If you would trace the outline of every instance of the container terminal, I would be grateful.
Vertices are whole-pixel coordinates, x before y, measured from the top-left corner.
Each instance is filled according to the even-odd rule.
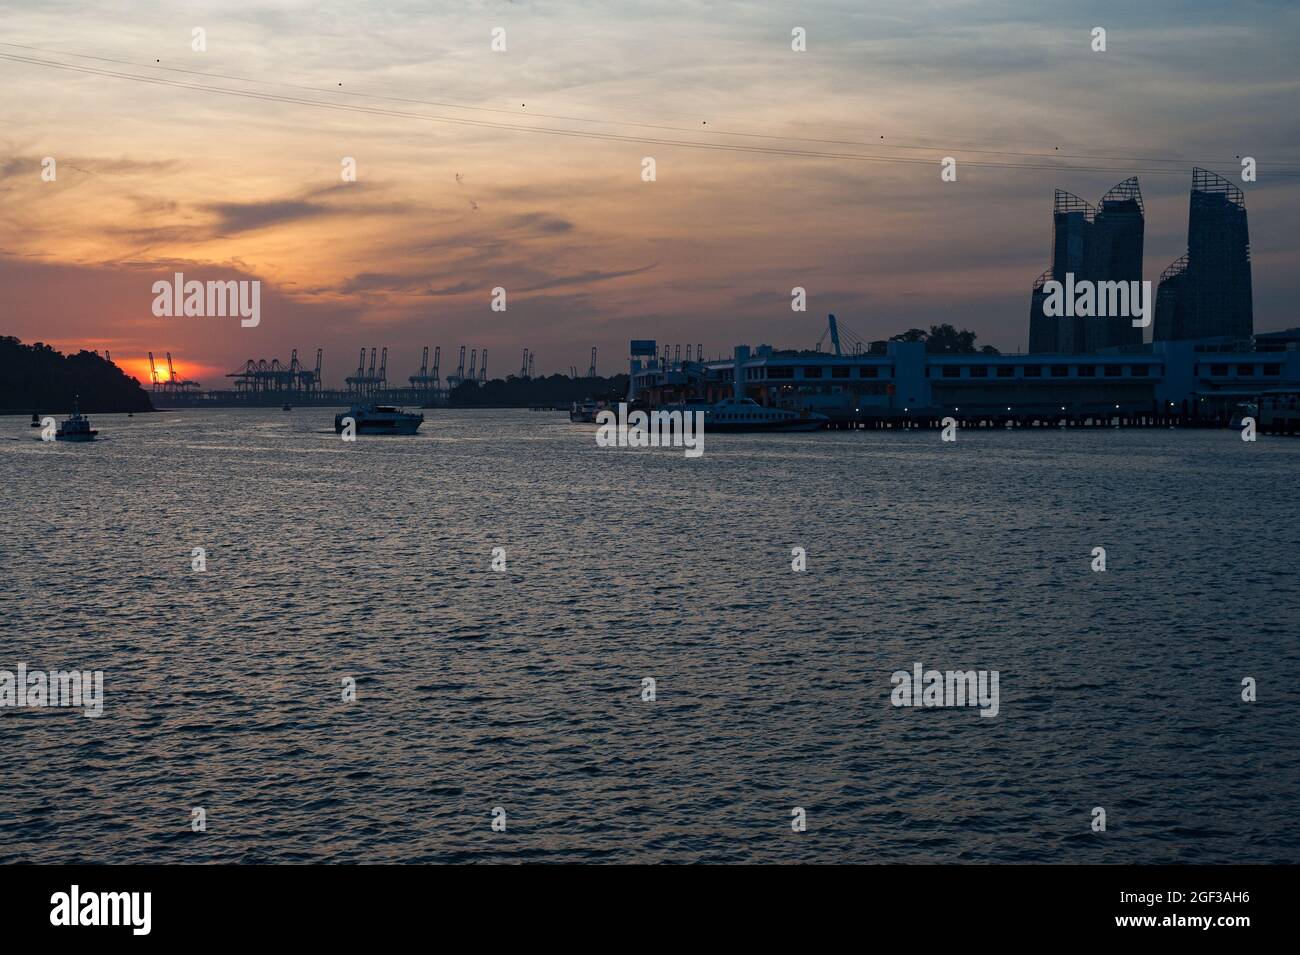
[[[163,378],[152,352],[148,353],[151,381],[151,399],[157,408],[208,407],[341,406],[359,402],[436,407],[446,404],[450,392],[465,382],[487,383],[488,348],[471,348],[466,368],[466,347],[461,345],[456,370],[442,377],[440,346],[434,348],[431,365],[429,346],[424,347],[418,369],[403,382],[400,377],[388,378],[388,347],[368,349],[361,347],[356,369],[346,376],[343,390],[323,387],[323,349],[317,348],[314,368],[300,362],[296,348],[288,361],[249,358],[244,365],[224,376],[231,380],[229,388],[205,390],[197,382],[180,379],[175,373],[171,353],[166,354],[167,376]],[[520,378],[532,378],[535,356],[525,348],[519,374]],[[596,351],[593,347],[588,377],[595,378]]]

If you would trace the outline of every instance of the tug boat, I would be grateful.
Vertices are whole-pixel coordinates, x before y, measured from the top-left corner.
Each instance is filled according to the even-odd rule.
[[[355,434],[380,434],[413,435],[417,432],[424,419],[424,415],[404,412],[395,407],[364,404],[353,404],[347,412],[335,416],[335,433],[342,433],[344,426],[344,419],[350,417],[355,421]]]
[[[89,419],[80,414],[77,401],[74,397],[74,409],[72,415],[63,422],[56,432],[55,439],[61,441],[76,441],[81,442],[94,440],[99,432],[92,428]]]

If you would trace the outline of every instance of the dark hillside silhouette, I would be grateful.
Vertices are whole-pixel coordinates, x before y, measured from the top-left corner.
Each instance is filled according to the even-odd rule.
[[[43,343],[24,345],[16,337],[0,336],[0,412],[55,413],[71,410],[75,396],[79,396],[80,410],[87,414],[154,410],[148,395],[138,382],[112,363],[95,353],[84,350],[67,356]]]

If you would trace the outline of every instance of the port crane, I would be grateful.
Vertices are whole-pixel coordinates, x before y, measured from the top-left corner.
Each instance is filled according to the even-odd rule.
[[[594,345],[591,350],[591,357],[590,364],[586,378],[597,378],[596,361],[597,349]]]
[[[423,346],[421,362],[418,372],[408,379],[412,388],[425,393],[427,395],[436,389],[437,373],[437,359],[435,355],[435,363],[432,376],[429,371],[429,346]]]
[[[383,348],[381,365],[377,371],[376,364],[379,349],[374,347],[370,348],[369,365],[366,365],[366,350],[364,346],[360,349],[359,362],[356,373],[346,379],[349,392],[359,395],[370,396],[381,390],[386,383],[386,367],[387,347]]]
[[[168,381],[163,386],[164,390],[171,392],[194,390],[199,389],[199,382],[179,379],[175,372],[171,352],[166,352],[166,359],[169,377]]]
[[[462,345],[459,350],[459,355],[458,364],[454,375],[449,377],[447,381],[447,387],[453,389],[461,384],[464,379],[466,347]]]

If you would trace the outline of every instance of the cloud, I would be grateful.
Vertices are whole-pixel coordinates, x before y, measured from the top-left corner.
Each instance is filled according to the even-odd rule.
[[[333,211],[329,207],[304,200],[265,200],[267,201],[211,203],[202,208],[217,217],[215,227],[218,232],[225,234],[237,233],[329,214]]]
[[[562,218],[544,213],[529,213],[510,217],[505,220],[506,228],[519,229],[550,235],[555,235],[567,233],[573,230],[574,226],[570,221]]]
[[[659,262],[638,268],[610,271],[590,270],[579,273],[554,276],[532,284],[520,289],[521,292],[530,292],[567,286],[591,284],[646,273],[657,267]]]
[[[377,291],[409,291],[422,287],[427,287],[428,281],[425,276],[395,274],[391,273],[365,272],[349,277],[338,290],[346,294]]]

